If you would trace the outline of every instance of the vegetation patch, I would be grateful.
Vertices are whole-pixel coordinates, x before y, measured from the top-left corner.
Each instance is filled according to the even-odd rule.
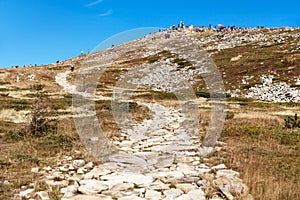
[[[177,98],[175,94],[171,92],[165,92],[155,91],[151,91],[146,93],[133,96],[132,99],[140,99],[157,100],[177,100]]]
[[[9,98],[2,98],[4,99],[0,99],[1,110],[8,109],[14,109],[16,111],[27,110],[31,108],[31,102],[27,100],[17,100]]]

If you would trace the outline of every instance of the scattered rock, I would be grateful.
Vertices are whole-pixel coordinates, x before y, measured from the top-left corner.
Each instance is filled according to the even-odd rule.
[[[43,191],[39,192],[36,193],[38,197],[42,200],[50,200],[50,198],[47,192]]]
[[[85,165],[85,161],[83,160],[74,160],[73,165],[79,168],[84,166]]]
[[[210,169],[216,170],[224,169],[228,168],[224,165],[226,164],[219,164],[221,165],[214,166]]]
[[[176,184],[176,188],[182,191],[186,194],[191,191],[198,188],[196,187],[198,186],[191,184],[187,183],[183,183],[181,184]]]
[[[205,194],[202,189],[197,189],[195,190],[191,190],[190,193],[189,191],[187,195],[189,196],[190,200],[205,200],[206,198]]]
[[[150,200],[153,199],[161,199],[161,192],[156,191],[152,190],[147,190],[145,194],[145,198]]]
[[[8,186],[12,184],[8,181],[8,180],[4,180],[2,184],[5,186]]]
[[[243,57],[242,55],[238,55],[237,57],[230,58],[232,59],[229,61],[234,62],[235,62],[239,60]]]
[[[21,197],[29,198],[30,197],[30,193],[31,195],[34,191],[34,189],[28,189],[24,191],[21,191],[19,195]]]
[[[68,198],[72,197],[76,194],[78,190],[78,186],[72,185],[65,188],[62,188],[61,191],[62,194],[64,194],[63,198]]]
[[[31,170],[32,173],[38,173],[39,172],[39,168],[37,167],[33,168]]]
[[[273,83],[273,76],[269,76],[263,75],[262,77],[261,75],[261,80],[262,84],[250,88],[248,94],[244,97],[249,98],[255,98],[255,99],[268,101],[275,102],[299,102],[300,100],[300,90],[291,86],[284,82],[281,82]]]
[[[167,197],[165,198],[171,200],[174,199],[183,194],[183,193],[180,189],[176,189],[172,188],[170,190],[166,190],[162,193]]]

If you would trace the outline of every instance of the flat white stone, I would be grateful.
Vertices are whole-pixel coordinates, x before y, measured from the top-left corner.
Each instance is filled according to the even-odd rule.
[[[52,170],[52,168],[48,166],[49,167],[44,167],[43,170],[47,171],[47,172]]]
[[[188,192],[188,196],[189,196],[191,200],[204,200],[206,199],[205,194],[202,189],[198,189],[196,190],[190,190],[192,191]]]
[[[173,155],[165,155],[163,156],[159,156],[157,162],[154,166],[157,168],[165,168],[170,167],[173,163],[175,159],[175,156]]]
[[[85,161],[83,160],[74,160],[73,163],[74,166],[79,167],[83,167],[85,165]]]
[[[142,166],[146,166],[147,164],[145,160],[143,159],[130,154],[128,154],[124,152],[120,152],[116,154],[110,156],[109,159],[111,162],[122,163],[138,165]]]
[[[28,189],[24,191],[21,191],[19,195],[22,197],[24,197],[28,198],[30,194],[34,192],[34,189]]]
[[[31,169],[31,172],[34,173],[38,173],[39,172],[39,168],[37,167],[35,167]]]
[[[112,173],[112,171],[111,170],[100,167],[96,167],[94,168],[89,172],[84,175],[84,179],[88,179],[97,178],[101,176],[106,175]]]
[[[84,194],[96,194],[100,193],[100,192],[108,189],[108,186],[104,184],[103,183],[103,182],[96,180],[81,180],[80,182],[79,180],[80,187],[79,185],[78,191]]]
[[[133,189],[134,188],[134,184],[132,183],[120,183],[116,184],[113,188],[112,186],[112,189],[109,190],[113,191],[124,191],[129,189]]]
[[[43,191],[38,192],[37,193],[36,192],[37,196],[40,196],[38,197],[42,200],[50,200],[50,198],[47,192]]]
[[[198,188],[197,186],[189,183],[182,183],[180,184],[176,184],[176,188],[179,189],[185,193],[191,192],[190,191]]]
[[[93,162],[89,162],[83,167],[87,169],[92,169],[94,165]]]
[[[157,178],[177,178],[179,179],[184,177],[184,174],[182,172],[174,171],[165,171],[167,172],[162,171],[158,171],[156,172],[152,172],[151,175],[152,177]]]
[[[218,170],[222,169],[226,169],[227,168],[225,164],[219,164],[221,165],[217,165],[210,168],[213,169]]]
[[[63,197],[65,198],[69,198],[74,196],[78,189],[78,186],[72,185],[70,186],[69,186],[65,188],[63,188],[61,189],[61,193],[65,194],[64,195]]]
[[[147,187],[151,190],[155,190],[157,191],[166,190],[170,189],[168,184],[162,183],[161,181],[157,181],[152,183]]]
[[[147,199],[158,199],[156,200],[161,199],[161,192],[156,191],[152,190],[146,190],[145,197]]]
[[[170,188],[172,189],[163,191],[163,193],[166,197],[166,200],[172,200],[176,198],[177,197],[178,197],[184,193],[180,190],[178,189]]]
[[[222,176],[229,177],[234,177],[234,176],[238,177],[239,175],[239,173],[233,170],[227,170],[223,169],[225,170],[220,170],[216,172],[216,176],[217,178]]]

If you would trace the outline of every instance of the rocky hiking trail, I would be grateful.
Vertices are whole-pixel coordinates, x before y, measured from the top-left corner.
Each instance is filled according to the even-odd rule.
[[[157,102],[153,103],[137,102],[138,104],[149,107],[151,117],[138,124],[128,121],[118,124],[122,127],[120,136],[110,139],[114,148],[102,164],[97,165],[93,163],[75,159],[71,155],[60,162],[56,166],[46,167],[42,169],[34,168],[33,172],[42,174],[42,178],[49,186],[59,186],[63,200],[71,199],[76,200],[82,199],[95,200],[105,199],[134,200],[143,199],[154,200],[158,199],[173,200],[192,200],[211,199],[215,200],[228,199],[253,199],[248,188],[239,177],[239,173],[227,168],[224,164],[213,166],[207,166],[206,152],[220,151],[226,144],[219,142],[217,147],[212,148],[201,148],[200,140],[191,118],[180,107],[162,105]],[[173,91],[175,87],[185,88],[184,81],[190,81],[189,76],[168,85],[163,82],[166,73],[171,73],[172,68],[144,79],[141,84],[156,90]],[[65,92],[89,98],[91,97],[90,93],[81,91],[66,80],[70,73],[68,70],[57,75],[55,79]],[[32,189],[25,189],[16,198],[25,197],[29,199],[50,199],[47,191],[40,191],[36,192]],[[118,48],[122,52],[150,42],[149,38],[144,38],[133,45],[127,44],[127,49]],[[107,51],[107,58],[100,62],[107,63],[117,56]],[[92,96],[93,100],[110,100],[112,99],[98,94]],[[99,64],[94,63],[96,58],[90,58],[89,63],[92,69],[98,69]],[[201,73],[206,72],[206,68],[201,67],[187,73],[192,77],[197,70]],[[171,35],[174,44],[179,44],[179,35]],[[192,55],[190,60],[203,64],[203,58],[199,61]],[[181,50],[175,50],[179,54],[183,51],[188,51],[182,43]],[[99,137],[88,138],[94,142],[102,139]],[[160,34],[157,40],[163,40],[163,33]],[[170,61],[161,64],[171,67]],[[147,52],[155,55],[155,50]],[[160,45],[150,48],[159,49]],[[162,47],[165,43],[170,41],[163,41]]]

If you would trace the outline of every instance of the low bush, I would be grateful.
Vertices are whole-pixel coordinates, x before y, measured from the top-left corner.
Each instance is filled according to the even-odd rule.
[[[297,114],[293,115],[295,116],[287,116],[284,120],[285,128],[291,129],[300,128],[300,120]]]

